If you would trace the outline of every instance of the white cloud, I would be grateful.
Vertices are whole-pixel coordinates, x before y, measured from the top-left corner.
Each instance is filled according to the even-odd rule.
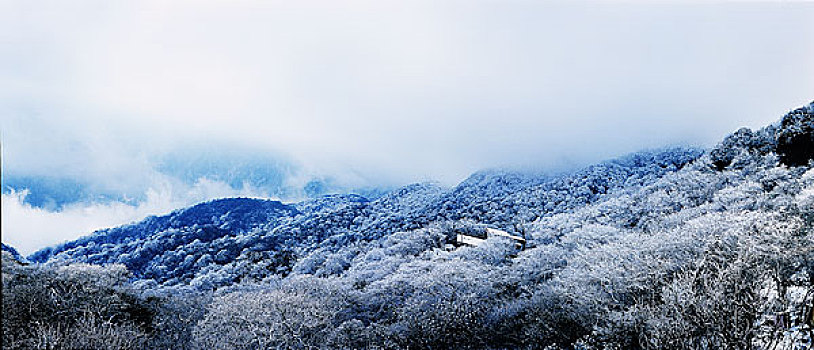
[[[91,203],[80,202],[71,204],[59,211],[52,211],[32,206],[25,202],[27,191],[2,194],[2,222],[3,242],[9,244],[25,255],[32,253],[36,250],[62,242],[78,238],[101,228],[117,226],[140,220],[150,215],[163,215],[175,209],[191,205],[209,199],[228,197],[266,197],[267,195],[248,188],[236,190],[221,182],[202,179],[193,185],[185,188],[179,185],[148,189],[145,200],[136,205],[129,205],[121,202]]]

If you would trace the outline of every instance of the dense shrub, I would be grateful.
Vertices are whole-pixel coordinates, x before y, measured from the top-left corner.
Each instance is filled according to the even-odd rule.
[[[140,299],[125,287],[128,276],[127,270],[121,266],[102,267],[87,265],[72,265],[55,268],[47,268],[39,266],[23,266],[4,251],[3,256],[3,347],[14,349],[40,348],[45,349],[115,349],[140,349],[150,330],[150,325],[154,312],[146,300]]]
[[[121,265],[101,266],[78,264],[55,267],[38,265],[25,265],[17,261],[7,252],[3,252],[3,289],[2,298],[3,348],[16,349],[183,349],[196,319],[202,317],[203,311],[198,294],[159,296],[136,290],[127,282],[131,274]]]
[[[777,135],[777,151],[780,156],[783,163],[792,166],[801,166],[808,165],[809,161],[814,160],[814,102],[806,106],[795,110],[784,117],[781,123],[781,127]]]

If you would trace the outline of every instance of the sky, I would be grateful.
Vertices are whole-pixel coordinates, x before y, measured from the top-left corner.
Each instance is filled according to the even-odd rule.
[[[3,174],[2,239],[27,254],[45,246],[208,199],[237,195],[295,200],[306,195],[303,188],[315,183],[326,192],[393,187],[419,181],[437,181],[450,187],[478,169],[500,168],[570,169],[646,148],[685,144],[708,147],[742,126],[757,128],[779,120],[785,112],[814,100],[814,4],[791,2],[651,2],[423,1],[62,1],[0,0],[0,130]]]

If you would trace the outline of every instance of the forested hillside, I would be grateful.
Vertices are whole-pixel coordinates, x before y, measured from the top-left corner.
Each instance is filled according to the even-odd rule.
[[[334,195],[298,203],[242,198],[216,200],[126,226],[99,231],[81,239],[34,253],[22,264],[3,248],[3,348],[169,349],[810,349],[814,320],[814,103],[786,114],[779,123],[757,130],[740,129],[709,150],[674,148],[637,153],[569,173],[540,175],[495,170],[479,172],[449,190],[432,183],[413,184],[371,200],[357,195]],[[487,226],[526,238],[526,246],[519,251],[511,241],[496,236],[475,247],[457,244],[457,234],[480,234]]]
[[[475,174],[454,188],[447,190],[431,183],[409,185],[372,201],[357,195],[334,195],[289,205],[269,200],[241,198],[223,199],[201,204],[160,217],[152,217],[135,224],[100,231],[78,240],[34,253],[29,258],[36,262],[80,262],[94,264],[121,263],[139,279],[167,286],[192,285],[199,288],[212,289],[249,279],[256,280],[273,275],[286,275],[295,267],[300,271],[323,271],[327,268],[320,259],[342,249],[379,240],[398,232],[424,228],[433,223],[470,222],[514,231],[525,230],[525,224],[538,218],[572,210],[597,200],[614,189],[648,184],[670,172],[674,172],[701,154],[698,150],[678,148],[634,154],[566,175],[548,177],[498,171],[487,171]],[[329,266],[332,275],[349,267],[350,261],[336,262],[342,266]]]

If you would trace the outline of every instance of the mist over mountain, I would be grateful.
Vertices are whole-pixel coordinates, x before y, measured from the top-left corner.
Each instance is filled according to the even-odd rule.
[[[354,194],[331,195],[290,203],[256,198],[228,198],[205,202],[128,225],[98,231],[74,241],[43,249],[27,257],[35,265],[19,265],[4,244],[4,287],[25,288],[34,296],[40,285],[69,285],[85,279],[97,281],[87,295],[123,298],[128,308],[104,307],[92,316],[122,320],[99,325],[139,347],[166,348],[170,338],[174,348],[203,348],[503,349],[687,349],[763,349],[768,348],[803,349],[811,346],[814,323],[814,150],[814,102],[786,114],[779,122],[756,130],[741,128],[710,149],[670,148],[638,152],[571,172],[539,174],[498,170],[479,171],[450,189],[433,182],[408,185],[374,199]],[[47,301],[33,302],[18,288],[8,300],[4,291],[4,316],[9,302],[14,328],[51,318],[71,332],[86,332],[75,319],[31,313],[16,307],[27,301],[45,309],[57,307]],[[14,336],[4,330],[4,342],[23,348],[46,329],[31,327]],[[78,309],[89,301],[71,300]],[[489,235],[496,228],[506,234]]]
[[[217,198],[234,197],[272,198],[289,202],[315,198],[329,194],[356,193],[371,198],[376,198],[394,187],[388,182],[355,178],[336,173],[332,175],[310,171],[299,164],[284,157],[249,148],[210,146],[202,146],[195,149],[182,149],[156,157],[124,179],[113,178],[101,180],[60,171],[49,174],[26,174],[15,169],[5,170],[2,178],[3,214],[9,220],[3,221],[4,241],[13,244],[26,254],[47,246],[74,239],[97,229],[138,221],[149,215],[158,215],[174,209]]]
[[[360,196],[331,196],[288,205],[279,202],[257,199],[225,199],[204,203],[163,216],[119,228],[100,231],[79,240],[37,252],[30,256],[33,261],[44,262],[50,259],[63,259],[97,264],[122,263],[137,275],[171,285],[207,279],[197,275],[199,270],[213,271],[223,264],[232,269],[248,257],[286,250],[295,257],[306,257],[313,251],[342,241],[342,245],[379,239],[399,231],[418,229],[439,222],[469,220],[513,231],[515,226],[595,201],[614,189],[652,181],[680,168],[701,154],[698,150],[680,148],[640,153],[587,168],[572,174],[548,177],[494,170],[476,173],[451,190],[431,183],[414,184],[392,192],[372,201]],[[275,266],[291,270],[294,266]],[[178,258],[190,263],[180,265]],[[221,280],[217,285],[233,283]],[[269,215],[267,206],[275,208]],[[254,215],[245,218],[242,213]],[[158,271],[173,271],[167,274]]]
[[[370,198],[413,182],[436,181],[451,188],[481,168],[540,169],[553,173],[572,171],[637,150],[686,145],[710,148],[724,135],[740,127],[760,128],[794,106],[806,103],[814,91],[814,59],[811,4],[670,2],[665,4],[621,3],[496,2],[476,0],[464,6],[421,0],[404,3],[361,1],[344,4],[320,4],[320,0],[284,4],[259,0],[232,2],[202,0],[204,4],[143,1],[125,4],[96,0],[75,3],[7,1],[0,5],[0,79],[0,137],[2,141],[3,236],[25,254],[107,227],[118,226],[213,199],[242,196],[294,202],[326,194],[356,193]]]
[[[147,192],[151,187],[174,186],[180,189],[193,187],[202,180],[218,184],[231,191],[249,193],[265,197],[292,200],[316,197],[332,193],[356,192],[374,196],[387,189],[383,183],[379,189],[370,184],[352,184],[328,175],[309,173],[296,163],[281,156],[276,156],[251,149],[229,149],[217,147],[194,149],[188,149],[165,154],[155,159],[153,170],[158,180],[122,191],[122,190],[95,183],[89,179],[55,175],[30,175],[18,174],[13,171],[3,177],[2,184],[3,193],[28,191],[23,203],[52,211],[58,211],[72,204],[121,202],[132,205],[146,201]]]

